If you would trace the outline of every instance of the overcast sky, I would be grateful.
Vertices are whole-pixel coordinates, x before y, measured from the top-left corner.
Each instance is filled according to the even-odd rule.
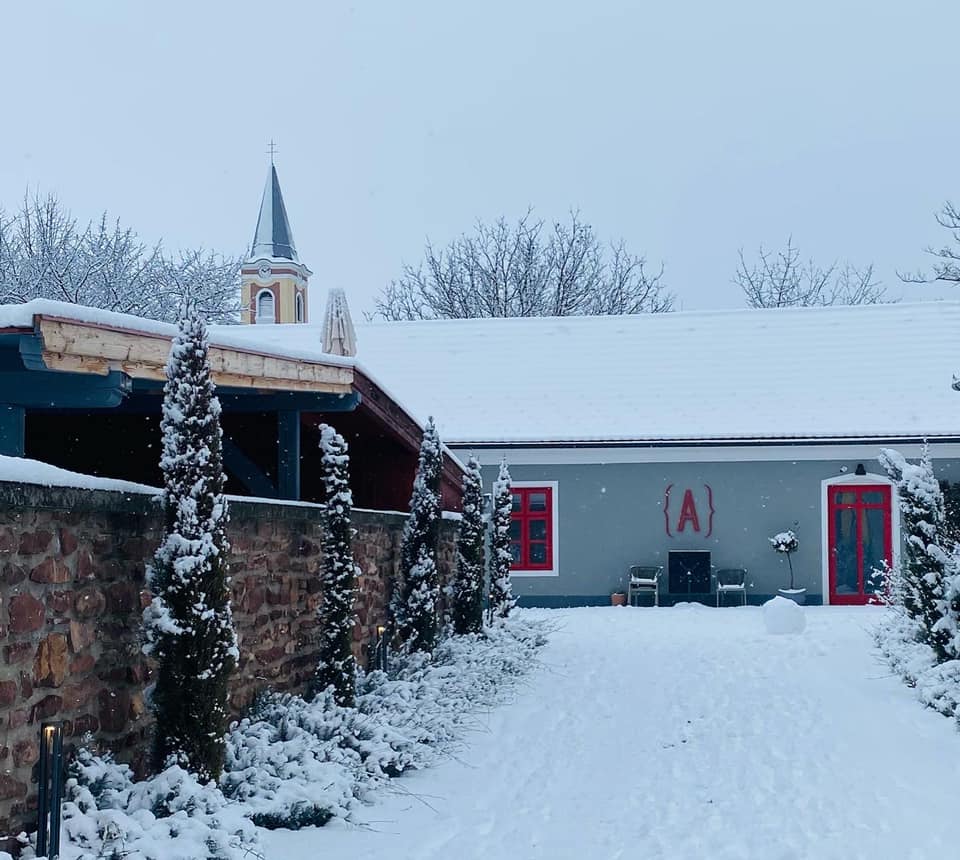
[[[311,305],[318,312],[326,286],[344,287],[357,316],[404,263],[420,260],[426,236],[441,244],[469,228],[476,218],[515,217],[531,206],[549,220],[576,206],[603,238],[624,238],[630,250],[666,264],[666,280],[687,309],[739,306],[743,298],[731,282],[739,247],[781,246],[790,233],[804,253],[826,263],[839,256],[861,265],[873,261],[883,282],[908,298],[960,295],[960,290],[903,287],[894,270],[924,265],[923,246],[946,239],[931,215],[949,196],[960,201],[956,56],[960,3],[821,0],[803,2],[615,2],[608,0],[333,2],[6,3],[3,12],[3,121],[0,125],[0,205],[11,209],[28,187],[55,192],[84,219],[106,209],[150,240],[241,254],[252,238],[272,137],[278,144],[277,165],[300,258],[313,269]]]

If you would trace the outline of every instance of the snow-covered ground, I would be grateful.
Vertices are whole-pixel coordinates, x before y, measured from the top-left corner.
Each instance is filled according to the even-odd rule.
[[[956,790],[960,764],[960,736],[953,721],[921,707],[912,692],[879,661],[869,632],[880,609],[807,607],[807,627],[801,635],[769,635],[758,609],[682,606],[668,609],[600,608],[529,612],[554,618],[558,627],[540,656],[544,664],[521,688],[515,701],[490,712],[486,731],[473,734],[458,759],[395,781],[398,792],[358,814],[365,826],[330,824],[326,828],[264,833],[266,855],[281,860],[381,860],[532,860],[660,858],[735,860],[921,860],[956,856]]]

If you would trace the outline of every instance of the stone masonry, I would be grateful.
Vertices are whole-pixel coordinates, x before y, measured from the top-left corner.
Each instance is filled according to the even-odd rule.
[[[145,569],[161,536],[162,520],[158,504],[148,495],[0,483],[0,834],[28,826],[35,812],[39,724],[46,719],[63,720],[68,750],[88,731],[141,773],[146,763],[151,718],[144,691],[151,681],[151,667],[140,651],[139,628],[141,612],[151,599],[145,583]],[[233,501],[230,510],[232,603],[242,653],[230,692],[233,712],[239,715],[262,689],[304,692],[316,661],[318,633],[315,611],[320,600],[321,510],[316,505]],[[405,514],[356,510],[354,554],[360,567],[354,651],[363,666],[378,625],[384,622],[390,586],[396,572]],[[437,563],[445,580],[454,565],[456,522],[443,521]]]

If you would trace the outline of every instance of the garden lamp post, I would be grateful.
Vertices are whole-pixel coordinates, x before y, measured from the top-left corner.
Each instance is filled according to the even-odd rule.
[[[386,672],[389,664],[387,627],[379,624],[376,628],[376,633],[373,639],[373,669]]]
[[[42,722],[40,737],[37,849],[37,856],[45,856],[53,860],[59,857],[60,849],[60,835],[61,805],[63,789],[63,722]]]

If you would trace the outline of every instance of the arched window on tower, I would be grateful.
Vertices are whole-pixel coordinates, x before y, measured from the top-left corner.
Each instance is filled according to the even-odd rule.
[[[295,299],[295,320],[297,323],[301,323],[305,321],[305,305],[303,293],[297,292]]]
[[[257,293],[256,300],[256,324],[276,323],[275,306],[275,302],[273,292],[267,289],[262,289]]]

